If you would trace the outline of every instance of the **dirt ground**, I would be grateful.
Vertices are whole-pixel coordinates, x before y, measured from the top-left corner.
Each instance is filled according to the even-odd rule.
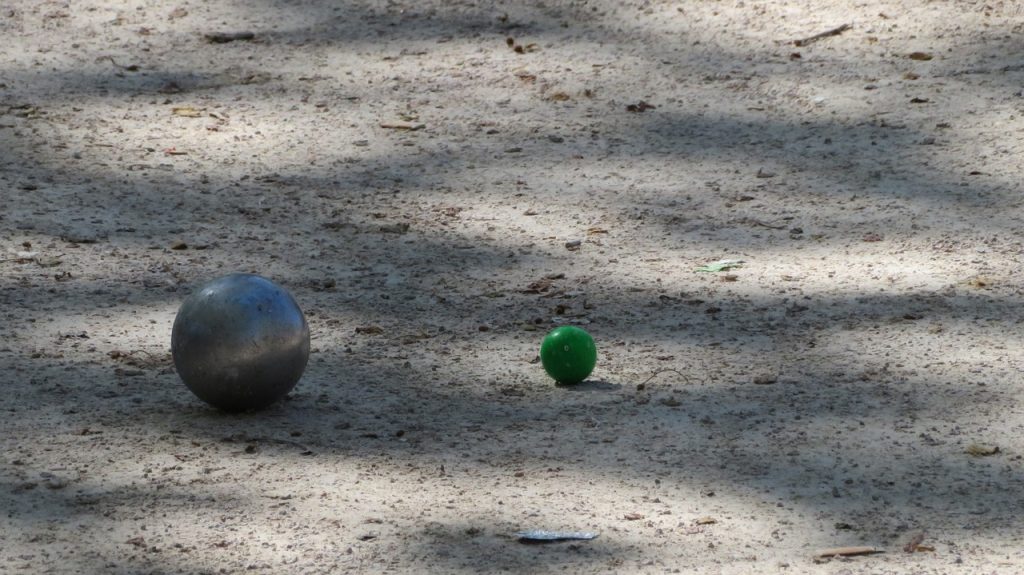
[[[1024,8],[1012,1],[706,1],[532,0],[521,2],[262,0],[5,0],[0,6],[0,330],[0,573],[941,573],[1014,574],[1024,571],[1024,402],[1021,398],[1022,153]],[[201,404],[180,382],[170,361],[170,329],[180,302],[202,282],[232,271],[258,272],[288,288],[308,315],[314,347],[303,379],[287,399],[259,413],[227,415]],[[600,361],[591,379],[575,387],[555,386],[536,361],[543,333],[562,323],[581,325],[597,340]],[[522,529],[594,531],[595,540],[525,546],[512,535]],[[827,549],[853,545],[883,552],[853,557],[818,557]],[[741,267],[704,274],[696,268],[723,259],[743,260]]]

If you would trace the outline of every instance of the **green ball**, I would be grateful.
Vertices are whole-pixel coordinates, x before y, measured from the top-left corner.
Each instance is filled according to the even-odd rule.
[[[574,326],[561,326],[548,333],[541,344],[540,357],[544,369],[553,379],[562,384],[574,384],[585,380],[593,370],[596,364],[597,353],[593,338],[584,330]]]

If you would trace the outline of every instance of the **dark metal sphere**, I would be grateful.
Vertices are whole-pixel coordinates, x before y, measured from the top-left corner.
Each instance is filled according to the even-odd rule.
[[[171,347],[176,370],[188,388],[203,401],[226,411],[242,411],[263,408],[286,395],[298,382],[307,363],[310,346],[309,328],[302,311],[288,292],[269,280],[253,274],[233,274],[208,282],[184,301],[176,317],[172,330]]]

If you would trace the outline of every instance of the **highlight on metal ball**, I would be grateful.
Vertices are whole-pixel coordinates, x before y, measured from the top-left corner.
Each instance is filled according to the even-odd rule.
[[[264,408],[285,396],[296,386],[307,364],[310,347],[310,334],[306,319],[293,297],[283,288],[268,279],[252,274],[238,273],[221,277],[203,285],[183,302],[174,321],[171,339],[172,355],[177,372],[187,387],[204,402],[226,411],[246,411]]]

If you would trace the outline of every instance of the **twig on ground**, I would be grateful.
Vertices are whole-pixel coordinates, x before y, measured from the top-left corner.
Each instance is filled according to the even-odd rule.
[[[96,62],[99,62],[105,60],[109,60],[114,67],[124,70],[134,72],[139,70],[139,66],[134,64],[124,65],[119,64],[112,56],[102,56],[98,58],[97,57]]]
[[[825,549],[817,553],[814,557],[821,558],[846,557],[877,554],[885,552],[882,549],[871,546],[849,546],[847,547],[841,547]]]
[[[304,444],[293,440],[277,438],[268,436],[250,436],[243,434],[236,434],[225,438],[222,441],[234,443],[248,443],[252,444],[259,443],[275,443],[283,445],[295,446],[301,450],[303,455],[310,455],[314,453],[311,448]]]
[[[406,130],[411,131],[416,131],[426,128],[425,124],[415,124],[393,123],[381,123],[379,127],[386,129]]]
[[[793,45],[800,47],[806,46],[824,38],[838,35],[845,31],[849,30],[852,26],[849,24],[843,24],[843,25],[803,39],[794,40]]]
[[[243,32],[211,33],[205,34],[204,37],[207,42],[217,44],[227,43],[237,41],[249,41],[255,39],[255,33],[247,31],[241,31]]]
[[[687,384],[691,383],[689,378],[681,372],[675,369],[667,368],[656,371],[649,377],[638,386],[645,386],[649,382],[659,375],[663,373],[670,372],[677,374],[685,380]]]
[[[739,223],[759,226],[771,229],[784,229],[788,227],[786,224],[778,225],[777,224],[764,222],[753,218],[746,217],[735,221]]]

